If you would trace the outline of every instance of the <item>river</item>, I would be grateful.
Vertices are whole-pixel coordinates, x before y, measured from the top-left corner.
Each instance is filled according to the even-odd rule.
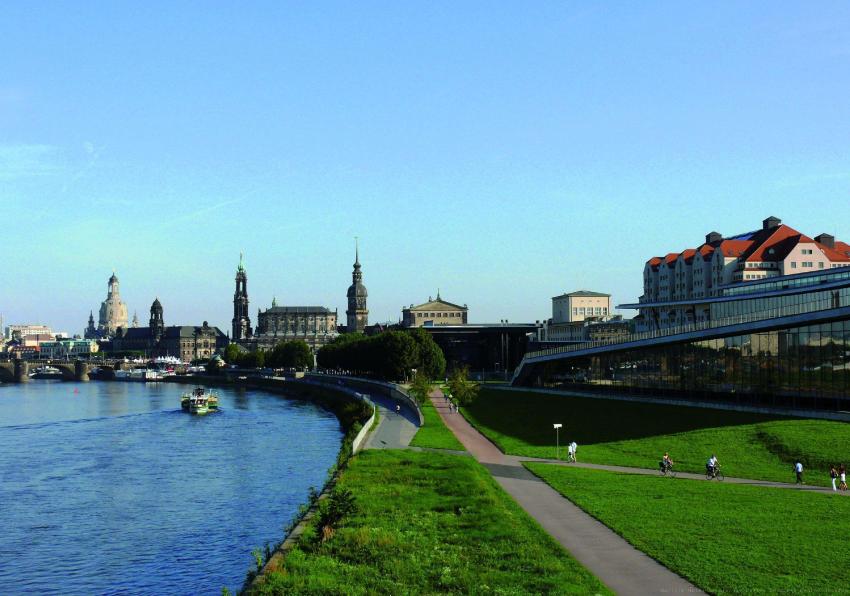
[[[254,390],[217,389],[221,412],[195,417],[180,410],[180,395],[191,387],[160,383],[31,381],[21,385],[0,385],[0,594],[220,594],[224,586],[236,592],[253,562],[252,549],[277,543],[311,487],[320,487],[338,452],[343,431],[334,415],[312,404]]]

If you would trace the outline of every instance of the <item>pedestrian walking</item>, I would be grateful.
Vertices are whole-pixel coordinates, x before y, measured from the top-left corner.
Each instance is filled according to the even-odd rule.
[[[837,491],[836,484],[838,477],[838,472],[833,464],[830,469],[830,475],[832,486],[832,491]]]
[[[568,457],[567,461],[569,462],[572,461],[573,457],[572,447],[572,443],[568,443],[567,447],[568,451]]]
[[[399,404],[397,404],[396,407],[396,414],[399,415],[400,415],[400,412],[401,408]]]
[[[797,461],[794,467],[794,470],[796,474],[796,484],[804,484],[803,479],[803,464],[799,461]]]
[[[847,491],[846,472],[846,467],[843,463],[839,469],[839,489],[843,491]]]
[[[577,443],[573,440],[570,445],[570,459],[572,462],[576,462]]]

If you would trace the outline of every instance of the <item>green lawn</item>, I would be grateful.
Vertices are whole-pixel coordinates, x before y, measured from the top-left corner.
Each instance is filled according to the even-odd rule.
[[[446,427],[437,411],[433,406],[429,400],[427,403],[420,404],[424,419],[425,424],[418,430],[410,444],[412,446],[431,448],[459,450],[465,449],[450,430]]]
[[[711,453],[717,454],[726,475],[779,481],[794,482],[792,465],[799,456],[806,470],[806,482],[827,486],[829,464],[847,462],[850,457],[850,423],[792,418],[739,412],[546,394],[482,389],[479,399],[463,412],[473,424],[507,453],[537,457],[555,457],[555,438],[552,423],[563,423],[560,438],[562,446],[571,440],[578,442],[578,461],[654,468],[665,451],[669,451],[679,470],[701,473]]]
[[[848,593],[846,569],[848,553],[844,520],[850,516],[850,499],[845,496],[789,490],[616,473],[528,462],[527,467],[584,510],[603,522],[636,547],[701,588],[712,593]]]
[[[471,458],[428,452],[369,450],[354,457],[338,483],[354,492],[359,510],[344,521],[329,540],[313,548],[298,546],[286,556],[284,571],[271,573],[259,592],[265,594],[428,594],[433,593],[478,594],[609,593],[599,582],[564,551],[500,489],[488,472]]]

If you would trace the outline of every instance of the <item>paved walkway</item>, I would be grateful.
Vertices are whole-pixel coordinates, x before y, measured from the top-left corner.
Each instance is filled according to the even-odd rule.
[[[489,470],[500,485],[549,533],[582,564],[617,594],[702,593],[699,589],[633,547],[603,524],[587,514],[523,467],[520,458],[506,456],[492,443],[467,422],[461,414],[451,412],[438,389],[432,396],[432,402],[446,424],[471,454]]]
[[[578,462],[568,462],[563,460],[506,455],[505,459],[516,460],[520,462],[536,462],[609,471],[623,473],[643,475],[660,476],[659,469],[651,469]],[[797,490],[850,496],[850,491],[834,491],[829,487],[796,484],[754,479],[731,477],[726,477],[722,482],[728,483]],[[681,478],[708,481],[705,474],[699,474],[677,471],[676,477]],[[711,482],[721,482],[716,479]]]
[[[370,394],[368,398],[374,402],[378,410],[380,417],[378,427],[372,431],[365,444],[363,449],[402,449],[407,447],[418,429],[419,415],[405,402],[387,396],[376,394]],[[397,404],[401,406],[400,414],[396,412]]]

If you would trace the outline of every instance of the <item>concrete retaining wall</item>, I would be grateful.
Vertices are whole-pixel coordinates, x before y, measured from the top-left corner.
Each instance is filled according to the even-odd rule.
[[[403,387],[394,383],[356,377],[314,374],[310,373],[305,378],[311,381],[328,385],[342,385],[353,388],[366,393],[375,393],[388,396],[403,401],[413,409],[417,414],[420,427],[424,425],[424,417],[420,408],[416,401],[411,397]]]

